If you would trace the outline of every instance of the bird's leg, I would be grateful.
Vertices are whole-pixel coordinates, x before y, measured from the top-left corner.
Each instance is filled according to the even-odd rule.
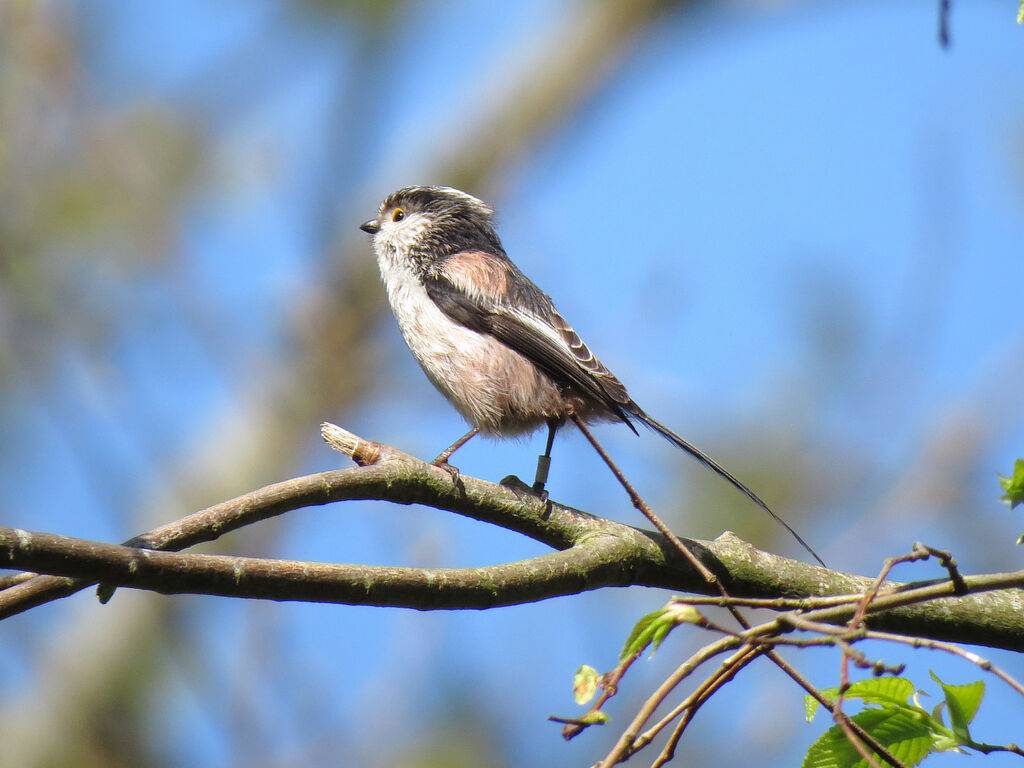
[[[554,437],[559,425],[558,421],[550,420],[547,422],[548,430],[548,434],[544,453],[538,457],[535,479],[532,489],[535,493],[541,495],[544,501],[547,497],[547,493],[545,489],[550,463],[550,454],[552,449]]]
[[[468,432],[440,453],[431,463],[432,465],[443,468],[452,473],[453,477],[457,478],[459,469],[451,465],[448,462],[449,457],[480,431],[474,427]]]

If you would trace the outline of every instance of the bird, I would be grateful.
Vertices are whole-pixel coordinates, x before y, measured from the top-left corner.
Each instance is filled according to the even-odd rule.
[[[451,454],[478,433],[498,438],[530,434],[545,425],[548,430],[545,453],[540,456],[533,490],[543,496],[555,433],[570,420],[622,422],[638,434],[634,421],[646,425],[723,478],[787,529],[820,562],[818,556],[760,497],[714,459],[652,417],[633,400],[623,383],[598,359],[553,304],[553,300],[522,273],[505,252],[493,223],[494,210],[474,195],[446,186],[407,186],[391,193],[381,202],[376,217],[359,225],[371,238],[389,303],[408,347],[430,381],[469,424],[472,429],[435,458],[433,464],[447,467]]]

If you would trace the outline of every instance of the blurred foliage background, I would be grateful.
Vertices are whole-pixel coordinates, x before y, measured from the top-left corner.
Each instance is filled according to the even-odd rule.
[[[0,0],[0,510],[3,524],[115,541],[266,483],[338,464],[316,433],[326,419],[429,458],[462,432],[462,425],[414,366],[390,318],[366,237],[356,229],[391,189],[416,182],[458,185],[494,203],[508,253],[543,287],[646,409],[721,459],[786,516],[834,567],[868,573],[916,539],[951,549],[967,571],[1019,568],[1015,521],[999,503],[995,476],[1024,451],[1024,324],[1020,308],[1024,274],[1024,57],[1011,3],[954,3],[949,49],[938,45],[938,2],[524,2],[519,3],[280,0],[161,3]],[[647,589],[607,592],[484,613],[435,613],[167,598],[122,590],[104,607],[88,592],[0,624],[0,764],[14,766],[340,765],[387,766],[590,765],[634,706],[697,636],[673,638],[651,662],[637,666],[611,709],[621,720],[564,745],[545,714],[572,714],[570,675],[579,662],[609,669],[632,621],[666,599]],[[326,560],[441,566],[499,562],[540,552],[532,543],[430,510],[355,504],[300,512],[224,539],[214,551]],[[685,535],[713,536],[728,527],[759,546],[802,556],[798,548],[752,506],[652,436],[607,426],[600,435],[656,508]],[[747,673],[706,708],[683,742],[681,763],[794,764],[821,727],[803,725],[801,697],[770,668]],[[560,435],[552,470],[553,498],[637,524],[629,504],[577,435]],[[494,479],[513,472],[529,478],[543,436],[517,443],[474,442],[457,457],[463,472]],[[977,739],[1006,742],[1024,707],[991,684]],[[816,683],[834,685],[837,665],[829,653],[796,659]],[[928,656],[915,669],[923,686],[929,665],[956,683],[979,673]],[[1024,675],[1019,658],[991,653],[1011,674]]]

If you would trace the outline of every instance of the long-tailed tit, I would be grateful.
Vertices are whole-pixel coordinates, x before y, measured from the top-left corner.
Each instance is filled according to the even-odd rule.
[[[545,453],[540,458],[535,490],[542,493],[555,431],[570,419],[623,422],[636,433],[633,418],[644,423],[725,479],[775,518],[804,543],[756,494],[717,462],[647,414],[632,400],[623,384],[595,356],[555,308],[549,296],[528,279],[507,256],[492,223],[493,210],[476,197],[450,187],[403,187],[382,201],[377,217],[360,225],[371,236],[390,304],[407,344],[429,379],[474,428],[434,460],[443,466],[452,452],[477,433],[507,437],[532,432],[544,424],[549,428]]]

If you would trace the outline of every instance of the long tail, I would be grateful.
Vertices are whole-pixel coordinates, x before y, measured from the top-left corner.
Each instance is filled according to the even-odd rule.
[[[748,487],[716,461],[696,447],[648,415],[632,402],[633,407],[628,409],[629,413],[636,417],[705,466],[726,480],[766,512],[777,522],[787,530],[803,548],[815,558],[823,567],[827,567],[823,560],[804,540],[801,536]]]

